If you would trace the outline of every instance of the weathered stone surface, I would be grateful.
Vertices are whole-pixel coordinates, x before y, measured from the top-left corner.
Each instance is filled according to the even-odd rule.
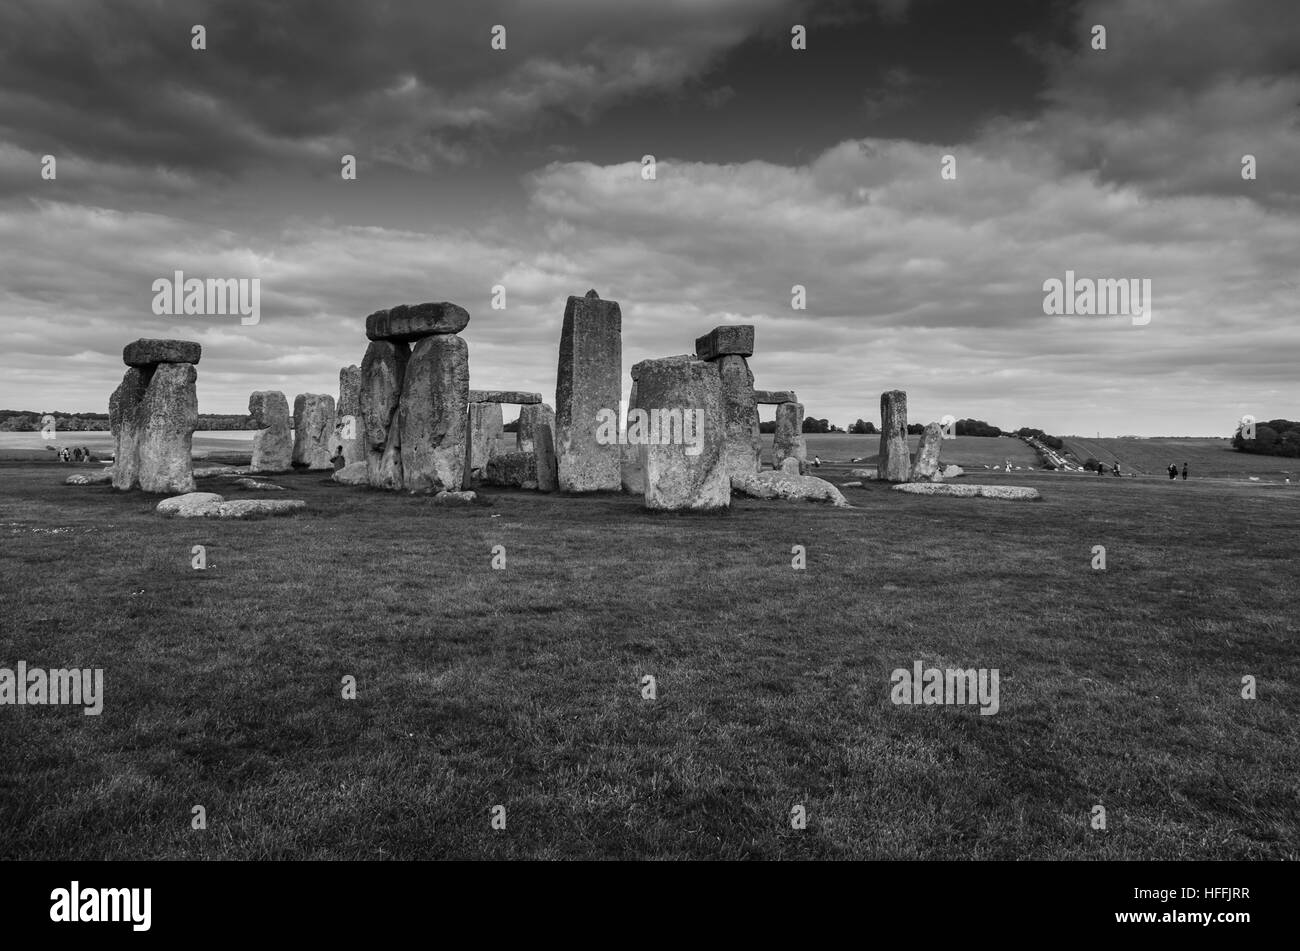
[[[794,403],[798,402],[796,395],[794,391],[777,391],[755,390],[755,403],[761,405],[779,405],[787,403]]]
[[[191,492],[162,500],[156,507],[156,512],[165,517],[201,517],[215,510],[224,499],[220,494],[205,492]]]
[[[1040,500],[1041,496],[1036,489],[1028,487],[938,483],[907,483],[893,486],[895,490],[913,494],[936,496],[969,497],[980,497],[994,499],[1033,501]]]
[[[386,340],[397,342],[412,342],[431,335],[444,335],[457,334],[467,326],[470,318],[468,313],[463,307],[449,302],[438,302],[413,305],[403,305],[387,310],[381,310],[368,316],[366,320],[366,334],[371,341]]]
[[[908,482],[942,482],[943,476],[939,470],[939,460],[942,438],[942,426],[936,422],[931,422],[926,427],[920,439],[917,452],[912,463]]]
[[[784,459],[781,464],[779,471],[785,474],[792,475],[801,475],[805,474],[805,466],[795,457],[791,456]]]
[[[469,399],[470,403],[482,402],[527,405],[542,404],[542,397],[540,393],[517,391],[470,390]]]
[[[857,468],[850,470],[849,476],[860,479],[870,479],[875,480],[878,476],[878,469],[870,468]]]
[[[715,360],[721,357],[731,355],[747,358],[754,353],[754,325],[723,325],[715,328],[707,334],[697,338],[695,345],[697,358],[704,360]]]
[[[878,478],[896,483],[907,481],[910,468],[910,455],[906,439],[907,413],[906,393],[900,389],[881,393],[881,420],[879,446]]]
[[[362,383],[360,396],[363,437],[365,441],[369,484],[374,487],[394,490],[402,488],[401,442],[399,414],[398,410],[406,367],[410,357],[410,347],[405,343],[394,343],[387,341],[370,342],[362,362]]]
[[[535,452],[519,451],[496,453],[489,459],[484,468],[483,483],[489,485],[534,489],[538,489],[537,466],[537,458]]]
[[[841,484],[840,488],[852,488],[863,487],[864,483],[861,481],[850,481]]]
[[[439,334],[422,338],[414,348],[405,372],[399,409],[402,480],[406,490],[421,492],[462,489],[467,451],[467,414],[469,383],[468,345],[461,337],[451,334]]]
[[[136,411],[137,425],[140,436],[137,448],[139,486],[144,492],[170,494],[193,492],[194,480],[191,453],[193,433],[198,423],[198,410],[195,384],[197,375],[194,365],[182,363],[163,363],[155,369]]]
[[[115,438],[115,446],[112,484],[117,489],[128,490],[138,485],[138,445],[143,434],[138,413],[147,385],[147,374],[140,369],[132,368],[126,371],[121,383],[110,397],[110,425]]]
[[[444,505],[467,505],[475,503],[477,499],[477,494],[473,491],[458,491],[444,490],[437,493],[433,500],[435,504]]]
[[[956,465],[948,465],[943,470],[942,474],[945,479],[958,477],[959,476],[965,475],[965,471],[960,467]]]
[[[725,447],[724,455],[729,477],[742,476],[757,473],[761,465],[762,443],[759,432],[759,415],[754,399],[753,376],[744,357],[739,355],[723,355],[716,360],[722,384]]]
[[[221,476],[242,475],[250,472],[250,467],[246,467],[223,465],[221,466],[212,466],[197,468],[193,470],[193,474],[196,479]]]
[[[603,300],[590,292],[584,298],[569,296],[565,310],[559,352],[556,399],[556,445],[558,486],[565,492],[617,491],[620,487],[621,452],[616,440],[598,440],[597,433],[606,429],[602,424],[612,412],[615,431],[621,396],[621,311],[618,302]]]
[[[468,410],[468,458],[467,465],[470,471],[465,477],[470,478],[470,473],[478,473],[481,477],[482,471],[496,450],[498,439],[503,435],[503,413],[500,403],[470,403]]]
[[[785,499],[828,502],[837,507],[851,507],[838,488],[825,480],[812,476],[792,474],[768,470],[747,476],[731,479],[731,489],[740,494],[763,499],[781,498]]]
[[[360,396],[361,390],[361,368],[357,364],[341,368],[339,378],[339,397],[336,406],[336,420],[332,443],[335,452],[341,447],[345,466],[357,462],[364,462],[366,458],[366,445]]]
[[[241,519],[262,517],[291,515],[306,510],[306,502],[301,500],[277,499],[273,500],[261,499],[225,501],[217,505],[214,511],[205,512],[205,516],[226,519]]]
[[[249,398],[249,413],[258,429],[254,433],[250,470],[254,472],[283,472],[291,469],[293,456],[293,436],[288,403],[284,393],[277,391],[254,391]]]
[[[649,420],[640,420],[629,410],[627,442],[640,445],[644,468],[644,499],[646,508],[658,510],[712,510],[730,507],[730,482],[724,458],[725,435],[723,425],[722,384],[717,365],[686,356],[643,361],[634,368],[638,398],[637,414],[649,413]]]
[[[292,466],[315,470],[333,469],[331,461],[334,451],[331,441],[336,421],[335,398],[327,394],[300,394],[295,397],[293,414],[294,440],[292,454]]]
[[[234,480],[234,484],[248,490],[261,491],[284,491],[284,487],[268,482],[256,480],[251,478],[244,477]]]
[[[645,490],[643,453],[641,444],[629,444],[626,440],[626,422],[623,430],[624,443],[620,448],[620,479],[622,492],[644,497]],[[629,416],[633,409],[638,408],[638,389],[635,379],[632,384],[627,409]]]
[[[180,340],[143,338],[124,346],[123,360],[126,365],[137,368],[149,368],[162,363],[196,364],[200,361],[201,345],[196,342]]]
[[[107,484],[112,482],[114,476],[110,467],[99,471],[76,473],[65,479],[65,484],[76,485],[88,485]]]
[[[520,412],[516,438],[518,450],[534,452],[537,477],[537,488],[544,492],[554,492],[557,487],[557,464],[555,446],[555,413],[548,404],[523,405]]]
[[[779,405],[776,414],[776,423],[773,447],[773,468],[779,470],[787,458],[798,459],[801,473],[806,470],[806,447],[802,427],[804,416],[804,406],[799,403],[784,403]]]
[[[335,471],[331,477],[333,481],[346,485],[369,485],[369,480],[366,461],[347,464],[341,469]]]

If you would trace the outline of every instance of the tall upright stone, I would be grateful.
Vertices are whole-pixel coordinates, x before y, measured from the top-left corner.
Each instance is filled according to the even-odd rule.
[[[518,450],[534,452],[536,458],[537,486],[540,491],[551,492],[557,489],[557,465],[555,447],[555,413],[548,404],[530,404],[521,407],[516,438]]]
[[[658,510],[713,510],[730,507],[731,483],[724,457],[723,392],[717,365],[688,356],[642,361],[635,370],[640,408],[629,410],[628,441],[637,431],[644,461],[644,499],[646,508]]]
[[[160,363],[153,373],[137,411],[142,424],[142,433],[138,448],[140,488],[145,492],[172,494],[190,493],[195,490],[192,461],[192,436],[198,424],[198,409],[195,385],[197,374],[193,363]]]
[[[931,422],[926,427],[921,437],[916,455],[912,463],[908,481],[913,482],[943,482],[943,477],[939,465],[939,459],[942,440],[942,428],[939,422]]]
[[[781,470],[786,459],[797,459],[800,475],[806,472],[806,445],[802,428],[804,416],[804,407],[802,403],[792,402],[779,404],[776,411],[776,422],[773,449],[773,469]]]
[[[907,414],[906,393],[899,389],[881,393],[881,420],[879,446],[878,479],[898,483],[908,481],[911,460],[907,443]]]
[[[132,366],[125,373],[123,379],[110,398],[110,426],[115,439],[115,449],[112,470],[112,483],[114,488],[128,490],[138,485],[138,447],[142,434],[139,424],[138,409],[143,399],[147,384],[148,373]]]
[[[333,468],[331,461],[335,449],[331,444],[336,418],[334,397],[326,394],[298,394],[294,402],[294,441],[292,455],[292,466],[316,470],[328,470]]]
[[[556,442],[558,487],[565,492],[619,491],[621,449],[615,440],[598,439],[598,433],[607,431],[600,421],[612,412],[616,429],[621,393],[621,309],[616,301],[601,300],[593,288],[582,298],[569,296],[565,309],[559,352],[556,399]]]
[[[753,378],[745,357],[738,355],[724,355],[715,361],[722,382],[726,464],[730,476],[740,477],[757,474],[761,465],[762,444],[759,429],[759,415],[754,397]]]
[[[250,471],[257,473],[282,472],[290,470],[292,465],[293,435],[291,428],[288,402],[284,394],[278,391],[254,391],[249,398],[249,413],[258,429],[254,433]]]
[[[400,443],[402,483],[407,490],[421,492],[460,491],[465,478],[469,381],[468,345],[455,333],[440,333],[423,337],[415,344],[406,367],[400,395]]]
[[[372,487],[394,490],[402,488],[402,472],[400,422],[398,412],[404,377],[411,350],[407,343],[377,340],[369,344],[361,365],[362,375],[360,398],[362,425],[366,448],[367,478]]]
[[[502,404],[495,402],[470,402],[469,406],[468,419],[468,466],[471,472],[481,472],[497,449],[497,442],[503,433],[503,417]]]
[[[364,461],[366,457],[366,446],[363,421],[360,409],[361,368],[355,364],[340,369],[336,423],[333,443],[336,450],[341,447],[345,465]]]

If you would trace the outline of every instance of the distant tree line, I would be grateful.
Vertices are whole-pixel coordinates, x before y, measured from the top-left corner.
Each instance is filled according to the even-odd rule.
[[[0,432],[39,432],[42,428],[42,420],[47,415],[55,417],[55,431],[109,431],[111,427],[108,413],[69,413],[57,411],[43,412],[0,410]],[[199,414],[198,429],[215,431],[244,430],[255,428],[249,415]]]
[[[1043,430],[1029,427],[1023,427],[1015,431],[1015,435],[1023,437],[1030,436],[1038,439],[1050,448],[1059,452],[1064,450],[1064,443],[1061,438],[1045,433]]]
[[[1231,440],[1233,448],[1240,452],[1296,458],[1300,456],[1300,422],[1283,419],[1276,419],[1255,425],[1254,439],[1244,439],[1240,427]]]

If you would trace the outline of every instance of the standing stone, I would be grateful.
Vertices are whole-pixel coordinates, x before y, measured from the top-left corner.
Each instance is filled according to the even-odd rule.
[[[340,369],[336,424],[333,439],[333,449],[342,446],[344,465],[366,460],[366,446],[363,421],[360,409],[361,369],[357,364]]]
[[[292,465],[315,470],[333,469],[331,458],[335,452],[331,444],[336,418],[334,397],[324,394],[298,394],[294,403],[294,440],[292,454]]]
[[[369,344],[361,365],[362,377],[360,399],[362,430],[365,440],[368,483],[373,487],[393,490],[402,488],[401,440],[398,408],[406,367],[410,357],[409,344],[386,341],[374,341]]]
[[[942,439],[942,428],[939,423],[933,422],[927,425],[921,437],[917,452],[912,465],[908,481],[913,482],[942,482],[943,476],[939,468],[939,458]]]
[[[910,465],[910,456],[907,444],[907,416],[906,393],[900,389],[881,393],[881,421],[879,447],[878,479],[899,483],[908,481]]]
[[[481,472],[497,449],[497,441],[503,433],[503,411],[500,403],[492,402],[469,403],[468,423],[469,455],[467,464],[471,472]]]
[[[600,299],[594,289],[582,298],[569,296],[565,309],[559,352],[556,399],[556,438],[558,485],[565,492],[617,491],[620,487],[620,448],[616,439],[597,439],[598,431],[606,435],[611,427],[603,424],[612,412],[615,437],[621,393],[621,310],[617,302]]]
[[[195,385],[197,373],[192,363],[162,363],[154,371],[137,409],[137,418],[141,433],[138,449],[140,488],[145,492],[171,494],[194,492],[194,485],[191,450],[193,434],[198,424],[198,408]]]
[[[139,424],[138,410],[145,394],[148,373],[140,369],[130,368],[125,373],[122,381],[110,398],[110,426],[115,438],[115,451],[112,469],[112,483],[115,489],[129,490],[138,484],[138,448],[142,434]]]
[[[555,439],[555,413],[548,404],[532,404],[521,407],[517,431],[517,446],[520,451],[532,451],[536,457],[537,489],[544,492],[556,491],[557,486]]]
[[[721,378],[716,364],[689,357],[674,357],[638,363],[635,372],[640,406],[650,408],[649,431],[640,430],[644,464],[644,496],[646,508],[658,510],[713,510],[730,507],[731,484],[724,458],[723,396]],[[636,417],[629,410],[628,441],[647,410],[639,408]]]
[[[729,477],[741,477],[756,474],[760,469],[762,445],[759,434],[759,416],[754,398],[753,377],[745,357],[740,355],[723,355],[715,361],[722,381],[726,463]]]
[[[284,394],[278,391],[255,391],[249,398],[249,413],[258,428],[254,435],[250,472],[283,472],[291,469],[293,452],[293,436],[291,430],[288,402]]]
[[[785,403],[777,405],[776,422],[773,452],[773,469],[781,470],[786,459],[793,458],[798,461],[800,474],[806,472],[806,446],[802,427],[804,416],[804,406],[800,403]]]
[[[467,449],[467,415],[469,384],[468,345],[456,334],[438,334],[421,338],[411,352],[400,393],[400,408],[397,415],[400,422],[401,481],[407,490],[428,492],[457,491],[463,487]]]

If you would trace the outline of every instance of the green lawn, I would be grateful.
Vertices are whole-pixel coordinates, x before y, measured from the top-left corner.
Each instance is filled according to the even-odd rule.
[[[1146,439],[1118,438],[1091,439],[1071,436],[1064,438],[1065,446],[1081,463],[1092,457],[1110,466],[1118,460],[1123,471],[1164,477],[1168,465],[1172,463],[1181,468],[1185,462],[1189,467],[1189,476],[1200,477],[1246,479],[1253,476],[1265,481],[1282,482],[1289,477],[1293,484],[1300,482],[1300,459],[1237,452],[1232,449],[1229,439],[1161,437]]]
[[[491,507],[441,508],[422,498],[337,487],[315,473],[278,478],[311,508],[300,518],[251,522],[168,521],[153,515],[154,497],[60,484],[70,468],[51,463],[0,462],[0,666],[105,667],[106,701],[99,718],[68,707],[0,707],[0,859],[197,858],[654,857],[691,858],[1300,858],[1296,757],[1300,728],[1297,586],[1300,488],[1013,474],[1044,493],[1041,504],[904,496],[878,484],[845,491],[857,509],[739,500],[727,516],[648,515],[631,497],[572,498],[487,490]],[[924,665],[999,669],[1001,711],[892,705],[891,669]],[[1259,700],[1240,699],[1242,675],[1257,677]],[[209,829],[190,830],[192,805],[206,806]],[[1105,832],[1087,825],[1094,803],[1108,810]],[[1092,545],[1107,547],[1108,571],[1091,569]],[[807,571],[790,568],[793,544],[807,546]],[[192,545],[207,546],[208,569],[191,569]],[[357,677],[359,699],[340,698],[343,676]],[[641,677],[657,678],[658,700],[641,699]],[[792,805],[807,807],[807,829],[790,828]],[[506,806],[507,829],[492,831],[490,809]],[[494,545],[505,546],[506,569],[491,569]],[[199,487],[247,496],[214,478]]]

